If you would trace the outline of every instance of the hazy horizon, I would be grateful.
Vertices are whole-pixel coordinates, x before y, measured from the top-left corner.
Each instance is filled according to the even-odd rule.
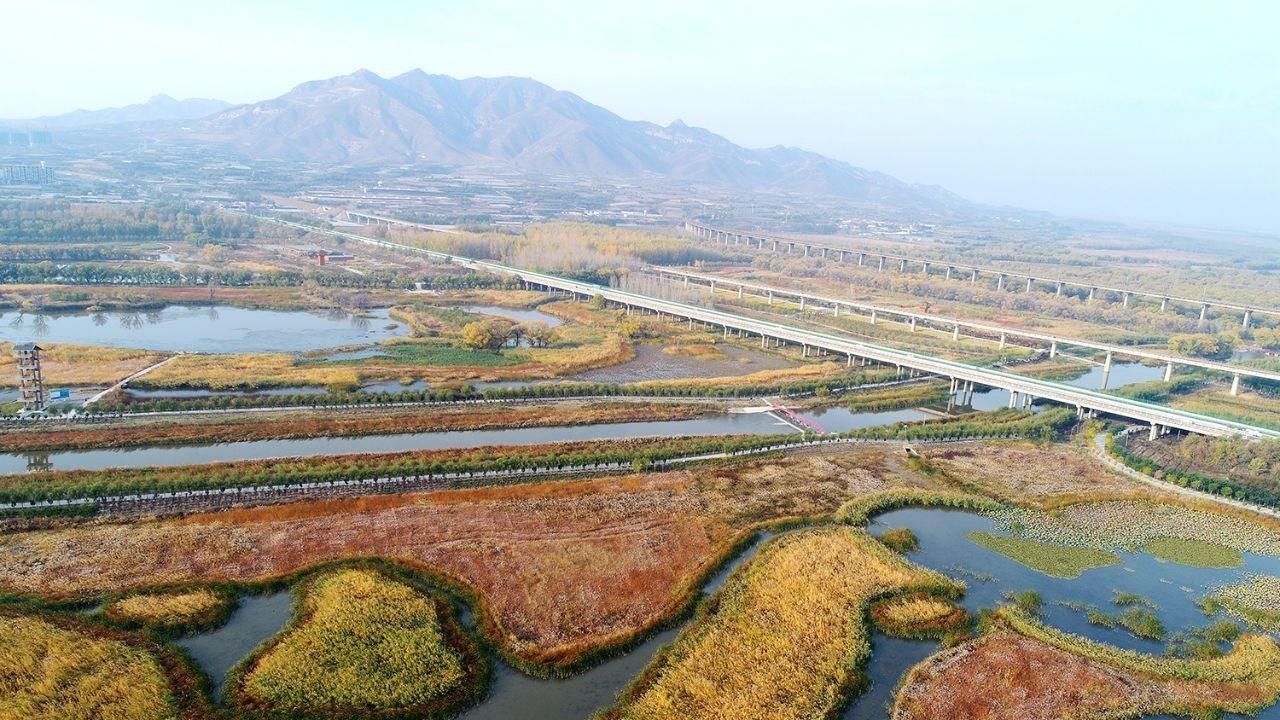
[[[277,3],[267,8],[229,1],[193,25],[187,8],[137,0],[101,7],[81,1],[11,8],[13,27],[44,27],[9,39],[19,56],[50,58],[9,75],[0,98],[0,117],[31,117],[139,103],[158,93],[242,103],[274,98],[300,83],[367,68],[387,77],[415,68],[458,77],[509,75],[530,77],[632,119],[667,124],[679,118],[749,147],[798,146],[911,182],[937,184],[974,201],[1097,218],[1280,232],[1280,52],[1267,36],[1280,11],[1269,3],[1075,3],[1062,9],[989,2],[976,9],[953,3],[791,3],[785,7],[712,3],[689,7],[665,1],[621,9],[571,1],[546,9],[499,1],[463,8],[418,7],[412,4]],[[41,47],[57,36],[57,52]]]

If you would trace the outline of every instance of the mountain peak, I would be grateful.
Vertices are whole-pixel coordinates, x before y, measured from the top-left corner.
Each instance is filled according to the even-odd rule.
[[[222,143],[248,156],[329,164],[507,165],[523,171],[614,177],[660,177],[680,182],[722,185],[741,189],[797,191],[903,203],[924,201],[911,185],[806,151],[780,147],[758,150],[745,149],[708,130],[689,126],[680,118],[665,126],[625,119],[570,92],[558,90],[529,77],[476,77],[459,79],[414,68],[386,80],[365,68],[348,75],[301,84],[283,96],[216,115],[185,132],[188,140]]]

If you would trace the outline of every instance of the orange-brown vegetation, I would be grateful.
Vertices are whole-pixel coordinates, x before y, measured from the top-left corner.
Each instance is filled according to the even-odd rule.
[[[1089,659],[1011,630],[999,629],[969,643],[941,652],[913,669],[905,682],[894,711],[894,720],[932,720],[938,718],[965,718],[969,720],[1024,720],[1028,718],[1101,718],[1170,711],[1205,710],[1209,708],[1248,708],[1267,701],[1268,691],[1248,684],[1163,679]]]
[[[744,464],[732,469],[711,469],[285,505],[123,525],[102,524],[0,536],[0,587],[61,598],[122,591],[129,588],[205,580],[252,581],[284,576],[325,561],[362,556],[382,556],[441,573],[474,590],[483,599],[481,617],[502,647],[524,661],[569,665],[586,652],[627,641],[681,609],[703,576],[733,544],[758,523],[788,517],[830,514],[851,493],[897,486],[904,482],[883,470],[884,456],[879,449]]]

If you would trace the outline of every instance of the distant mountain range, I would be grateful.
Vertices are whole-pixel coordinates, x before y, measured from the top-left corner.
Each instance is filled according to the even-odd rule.
[[[98,110],[77,110],[66,114],[19,120],[0,120],[1,125],[35,130],[80,128],[92,126],[161,121],[186,120],[206,117],[231,107],[233,104],[218,100],[197,98],[178,100],[164,94],[157,94],[144,103]]]
[[[683,183],[716,185],[748,190],[778,190],[837,196],[853,200],[896,205],[962,206],[968,203],[939,187],[907,184],[890,176],[792,147],[747,149],[709,131],[676,121],[666,126],[625,119],[578,96],[526,78],[511,77],[458,79],[417,69],[388,79],[366,70],[302,84],[278,98],[235,107],[209,100],[176,101],[161,95],[142,105],[44,119],[51,128],[108,123],[171,121],[148,130],[156,139],[180,143],[216,144],[250,160],[260,158],[335,165],[399,165],[504,166],[532,172],[609,177],[656,178]]]

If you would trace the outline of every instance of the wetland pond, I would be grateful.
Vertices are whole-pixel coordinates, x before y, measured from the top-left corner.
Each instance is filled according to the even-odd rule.
[[[386,308],[363,311],[358,315],[340,311],[311,312],[249,309],[227,306],[172,306],[145,312],[108,312],[40,315],[11,312],[0,315],[0,340],[15,342],[29,341],[104,346],[172,352],[233,353],[302,352],[342,346],[376,343],[389,338],[409,335],[408,327],[391,319]]]
[[[877,535],[890,528],[909,527],[920,540],[919,549],[907,555],[913,562],[964,581],[969,588],[961,603],[972,615],[1005,602],[1005,594],[1034,590],[1044,599],[1044,620],[1052,626],[1124,648],[1160,655],[1165,650],[1161,642],[1136,638],[1122,629],[1089,625],[1083,613],[1062,603],[1093,605],[1106,613],[1118,610],[1112,599],[1116,590],[1136,594],[1151,604],[1170,635],[1212,621],[1194,603],[1215,587],[1239,581],[1250,573],[1280,574],[1280,559],[1245,553],[1243,566],[1225,569],[1195,568],[1162,561],[1144,553],[1120,553],[1121,564],[1089,570],[1073,580],[1048,576],[972,542],[966,534],[973,531],[1005,533],[1003,526],[992,518],[963,511],[934,509],[906,509],[885,513],[873,521],[868,531]],[[660,631],[627,652],[566,679],[540,680],[523,675],[494,658],[494,677],[488,698],[461,716],[470,720],[534,720],[552,717],[563,720],[588,720],[594,712],[612,703],[618,693],[643,670],[663,646],[673,641],[688,622]],[[288,593],[245,599],[227,626],[181,642],[220,687],[226,670],[288,621]],[[865,669],[871,683],[844,712],[845,719],[885,720],[900,676],[937,649],[936,642],[900,640],[877,634],[873,639],[873,655]],[[718,590],[737,567],[753,556],[770,536],[765,533],[707,581],[703,588],[704,597]],[[1256,717],[1280,719],[1280,708],[1271,707]]]

